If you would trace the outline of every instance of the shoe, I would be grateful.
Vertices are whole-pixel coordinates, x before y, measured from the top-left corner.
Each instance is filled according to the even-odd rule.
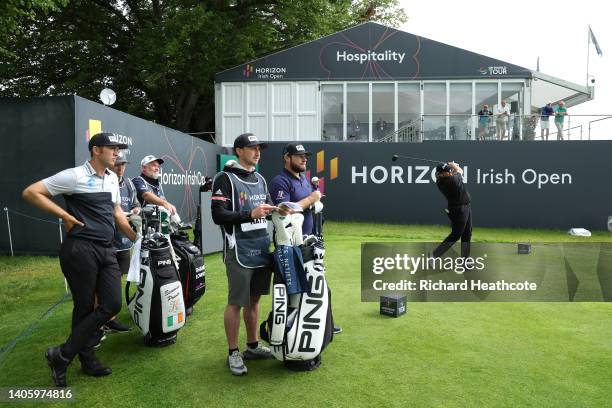
[[[81,361],[81,368],[84,373],[90,376],[96,377],[100,377],[105,376],[112,374],[111,368],[103,365],[95,356],[93,359],[86,361]]]
[[[67,387],[66,378],[66,373],[68,365],[70,361],[65,359],[61,356],[60,347],[49,347],[45,353],[45,357],[51,370],[52,377],[54,381],[56,387]]]
[[[339,334],[343,332],[343,329],[342,328],[338,326],[334,326],[333,329],[333,333],[335,334]]]
[[[102,340],[103,342],[106,338],[105,332],[101,329],[98,332],[99,340],[98,338],[98,342],[92,347],[96,348],[100,347]]]
[[[239,376],[247,374],[247,368],[243,361],[242,354],[238,350],[234,350],[228,358],[228,365],[233,375]]]
[[[186,309],[186,315],[189,316],[193,313],[193,307],[190,307]]]
[[[243,353],[243,357],[245,360],[264,359],[269,359],[273,357],[270,349],[264,346],[258,345],[257,348],[249,348]]]
[[[130,327],[120,322],[116,319],[112,319],[114,320],[109,320],[106,324],[102,326],[102,330],[106,332],[113,332],[124,333],[130,331]]]

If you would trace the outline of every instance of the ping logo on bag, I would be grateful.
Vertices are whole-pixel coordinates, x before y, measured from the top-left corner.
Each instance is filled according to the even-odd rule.
[[[163,260],[158,260],[157,264],[158,268],[160,266],[168,265],[172,265],[170,264],[172,263],[170,259],[167,259]]]
[[[276,345],[282,345],[285,337],[285,330],[287,318],[287,291],[285,285],[281,283],[274,285],[273,292],[273,309],[270,316],[271,320],[270,335],[269,343],[273,346]]]
[[[286,290],[284,285],[275,285],[274,288],[274,323],[278,325],[284,325],[286,316]]]
[[[142,298],[144,294],[144,287],[146,283],[146,273],[143,269],[140,272],[140,280],[141,284],[137,286],[137,291],[134,302],[134,309],[133,318],[136,325],[140,327],[140,315],[142,314],[143,310]]]
[[[314,332],[321,330],[322,318],[321,313],[318,313],[323,306],[323,299],[325,288],[323,276],[320,275],[315,277],[309,275],[309,282],[311,289],[302,307],[305,312],[305,314],[300,326],[301,332],[298,347],[298,352],[312,352],[316,351],[312,344]],[[308,304],[309,308],[304,307]]]
[[[140,283],[137,287],[137,290],[135,295],[129,304],[129,310],[134,322],[141,330],[145,334],[149,332],[152,290],[154,283],[150,271],[146,267],[140,269]]]

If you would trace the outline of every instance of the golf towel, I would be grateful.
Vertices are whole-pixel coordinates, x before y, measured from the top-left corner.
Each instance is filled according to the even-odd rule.
[[[140,256],[142,237],[139,233],[138,237],[132,248],[132,253],[129,270],[127,276],[127,281],[137,283],[135,284],[140,284],[140,267],[141,265]]]
[[[306,278],[306,273],[304,269],[303,260],[300,248],[293,246],[279,245],[274,252],[274,257],[277,269],[286,284],[288,294],[290,295],[309,291],[310,287]]]

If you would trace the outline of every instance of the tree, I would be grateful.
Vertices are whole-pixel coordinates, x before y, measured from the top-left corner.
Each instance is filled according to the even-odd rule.
[[[22,28],[21,23],[34,16],[37,11],[44,13],[54,10],[58,10],[60,6],[65,6],[69,0],[3,0],[0,4],[0,56],[7,57],[11,55],[7,48],[9,43],[14,41],[14,36],[22,32]]]
[[[297,2],[290,0],[71,0],[59,9],[47,8],[17,18],[24,28],[15,34],[8,50],[13,55],[0,61],[0,76],[6,79],[0,89],[2,95],[27,96],[74,94],[95,100],[102,87],[110,87],[118,91],[117,109],[187,132],[210,130],[214,128],[214,77],[215,73],[278,50],[294,46],[332,33],[367,19],[372,19],[395,25],[405,21],[405,14],[397,5],[397,0],[360,1],[342,0],[311,0]]]

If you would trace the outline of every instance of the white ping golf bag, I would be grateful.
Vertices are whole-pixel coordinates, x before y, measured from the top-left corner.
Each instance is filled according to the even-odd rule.
[[[126,283],[125,294],[128,308],[134,322],[144,335],[145,345],[161,347],[176,343],[177,331],[185,324],[185,308],[182,288],[168,238],[156,231],[157,227],[157,222],[154,215],[145,213],[143,219],[143,230],[146,234],[143,240],[140,255],[140,281],[133,296],[129,295],[130,281]]]
[[[333,339],[333,322],[331,308],[331,299],[325,276],[323,240],[311,235],[303,243],[301,234],[302,214],[295,214],[284,217],[275,212],[272,217],[275,227],[275,241],[278,251],[281,246],[288,244],[300,252],[297,257],[303,264],[303,272],[298,270],[297,273],[305,273],[305,279],[308,284],[301,293],[289,294],[285,275],[280,271],[284,265],[275,265],[274,283],[272,297],[273,307],[267,320],[260,325],[260,337],[270,344],[272,353],[279,361],[284,361],[289,368],[297,370],[311,370],[317,368],[320,363],[320,354]]]

